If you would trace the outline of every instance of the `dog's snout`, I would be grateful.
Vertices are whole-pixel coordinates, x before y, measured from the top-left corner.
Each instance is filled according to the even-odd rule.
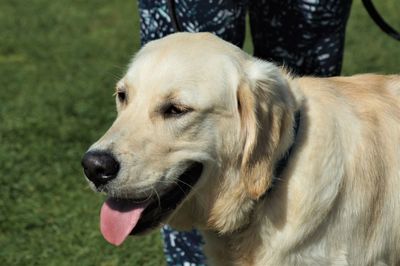
[[[119,162],[115,158],[111,153],[103,151],[88,151],[84,156],[81,163],[84,169],[84,173],[88,178],[90,180],[94,183],[96,187],[103,185],[107,183],[116,177],[120,168]]]

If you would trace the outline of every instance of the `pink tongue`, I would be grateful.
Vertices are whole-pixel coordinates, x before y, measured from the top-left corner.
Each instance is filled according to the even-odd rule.
[[[103,205],[101,209],[100,218],[100,229],[105,239],[110,243],[114,245],[119,246],[123,242],[133,229],[136,225],[139,219],[141,214],[147,205],[143,204],[140,204],[122,200],[117,200],[110,197]]]

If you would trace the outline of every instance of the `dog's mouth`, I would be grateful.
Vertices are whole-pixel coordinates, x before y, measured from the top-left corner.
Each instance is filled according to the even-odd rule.
[[[198,162],[193,162],[187,169],[168,190],[167,192],[159,196],[155,196],[142,201],[140,200],[112,198],[108,198],[101,208],[100,221],[100,229],[105,239],[112,244],[116,245],[120,245],[130,234],[134,235],[143,233],[160,225],[178,206],[186,197],[202,175],[203,165]]]

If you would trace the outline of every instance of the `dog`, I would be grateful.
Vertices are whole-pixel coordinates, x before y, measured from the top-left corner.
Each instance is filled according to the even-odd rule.
[[[177,33],[147,44],[136,54],[125,75],[116,86],[117,118],[105,135],[92,145],[82,159],[83,168],[91,187],[96,191],[104,192],[109,196],[101,209],[100,228],[106,240],[118,246],[131,234],[141,235],[166,223],[179,230],[198,229],[205,239],[205,252],[211,265],[400,265],[400,76],[364,74],[347,77],[318,78],[312,77],[295,77],[283,68],[250,56],[235,46],[209,33]]]

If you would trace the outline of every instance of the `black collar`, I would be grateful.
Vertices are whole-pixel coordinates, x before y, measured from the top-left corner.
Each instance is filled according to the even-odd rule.
[[[300,111],[298,111],[295,113],[294,126],[293,124],[294,133],[293,142],[285,154],[276,164],[274,173],[274,177],[279,177],[282,173],[283,171],[286,167],[292,152],[293,148],[295,144],[298,133],[300,121]]]
[[[288,163],[297,139],[298,132],[300,125],[300,111],[297,111],[294,115],[294,122],[293,127],[294,133],[293,142],[283,157],[277,162],[272,179],[272,185],[267,190],[257,201],[263,200],[272,190],[276,184],[279,179],[279,178],[286,167]],[[250,226],[250,222],[246,224],[239,229],[237,230],[245,230]],[[254,212],[254,207],[252,212]]]
[[[288,163],[294,147],[296,142],[297,137],[300,124],[300,111],[298,111],[293,115],[295,116],[293,128],[294,129],[294,133],[293,142],[286,152],[285,154],[276,164],[274,172],[272,179],[272,183],[270,187],[260,198],[261,199],[265,197],[268,193],[270,193],[273,188],[276,184],[279,179],[279,178],[286,167]]]

